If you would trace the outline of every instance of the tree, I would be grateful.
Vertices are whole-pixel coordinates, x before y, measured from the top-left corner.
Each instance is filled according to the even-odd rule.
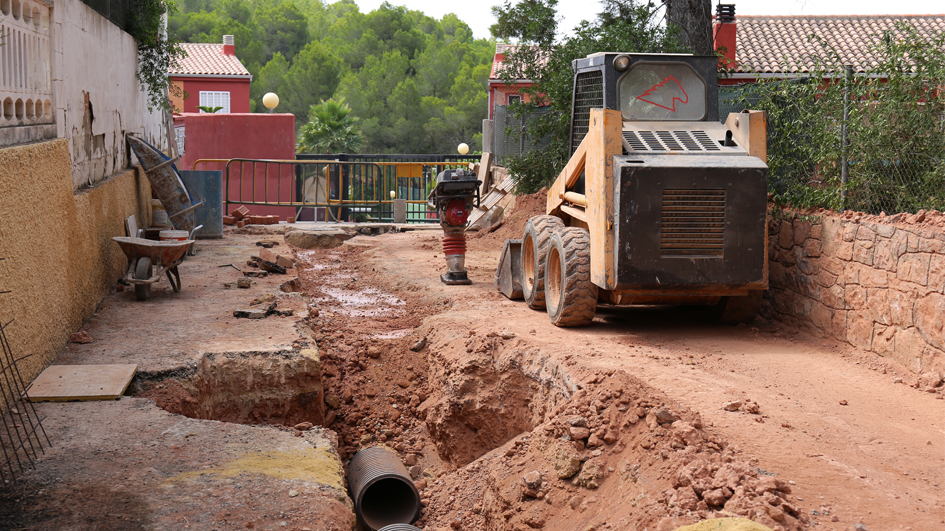
[[[537,44],[543,46],[550,46],[554,41],[557,27],[556,14],[557,0],[522,0],[513,5],[510,0],[506,0],[503,6],[493,6],[492,11],[498,22],[489,29],[494,37],[501,39],[516,39]]]
[[[352,109],[343,101],[331,99],[310,107],[309,122],[302,126],[297,137],[297,152],[302,153],[356,153],[364,145],[364,139],[356,125],[357,119],[349,115]]]
[[[696,55],[714,55],[715,51],[712,31],[711,0],[662,0],[666,6],[666,19],[679,28],[679,41]]]
[[[569,152],[569,134],[573,81],[572,60],[600,51],[621,51],[643,53],[688,51],[678,42],[674,28],[665,29],[659,25],[653,4],[642,5],[633,0],[615,1],[611,0],[604,3],[604,9],[593,23],[584,21],[575,30],[574,34],[556,43],[522,47],[505,58],[505,69],[500,73],[507,84],[511,84],[517,79],[532,79],[536,85],[525,90],[531,97],[529,102],[518,104],[514,110],[521,119],[532,114],[537,106],[550,106],[550,111],[527,121],[524,134],[533,139],[548,139],[548,148],[542,151],[532,151],[507,161],[510,171],[519,178],[519,191],[529,193],[551,183],[567,161]]]
[[[275,4],[263,5],[257,8],[253,16],[260,29],[262,38],[266,48],[267,59],[272,57],[276,53],[281,53],[286,59],[290,60],[309,42],[308,25],[308,20],[295,4],[291,2],[283,2]]]

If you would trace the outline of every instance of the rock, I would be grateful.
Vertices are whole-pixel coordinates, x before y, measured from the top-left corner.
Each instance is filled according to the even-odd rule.
[[[771,492],[773,493],[779,490],[778,487],[778,483],[776,479],[772,477],[768,476],[764,476],[759,479],[755,486],[755,493],[760,496],[767,492]]]
[[[410,349],[411,351],[416,352],[422,351],[425,347],[427,343],[427,338],[425,337],[417,341]]]
[[[500,337],[504,340],[508,340],[512,339],[516,337],[514,333],[509,330],[505,329],[507,330],[503,330],[500,334]]]
[[[422,468],[418,465],[413,465],[408,468],[408,472],[413,479],[417,479],[421,477],[422,473]]]
[[[286,268],[279,265],[273,262],[262,260],[259,268],[272,273],[282,274],[286,274]]]
[[[237,318],[256,319],[264,319],[267,315],[267,310],[263,309],[244,309],[240,310],[233,310],[233,316]]]
[[[290,490],[288,494],[290,498],[291,497],[297,497],[299,494],[300,493],[296,490]]]
[[[941,375],[935,372],[928,372],[921,375],[920,380],[920,385],[924,387],[936,388],[942,385],[943,381]]]
[[[839,401],[839,404],[844,406],[848,405],[848,401],[844,399]]]
[[[93,338],[85,331],[81,331],[74,333],[70,334],[70,342],[80,344],[86,344],[92,342]]]
[[[276,301],[275,295],[268,294],[263,296],[255,298],[251,303],[251,307],[259,304],[268,304]]]
[[[530,527],[534,529],[539,529],[544,527],[546,522],[541,516],[537,515],[529,515],[524,518],[524,523]]]
[[[306,431],[312,428],[313,424],[310,422],[302,422],[295,425],[294,429],[301,431]]]
[[[238,288],[246,289],[251,287],[252,281],[248,278],[244,276],[237,279],[237,283],[236,283]]]
[[[371,434],[366,434],[361,437],[359,442],[361,446],[365,446],[369,444],[373,441],[373,435]]]
[[[703,493],[703,500],[710,506],[718,507],[724,505],[726,501],[725,495],[722,489],[713,489],[715,490],[710,490]]]
[[[588,428],[580,427],[570,427],[569,430],[569,434],[572,439],[576,441],[587,439],[590,435],[590,431]]]
[[[575,510],[580,506],[582,499],[578,496],[574,496],[570,498],[568,502],[570,507],[574,510]]]
[[[585,462],[577,476],[573,481],[574,484],[592,490],[599,487],[599,481],[603,476],[603,467],[593,459]]]
[[[604,445],[604,441],[595,434],[590,436],[587,443],[587,447],[592,448],[596,448]]]
[[[531,471],[524,476],[523,480],[529,489],[537,490],[541,488],[542,477],[540,472],[536,471]]]
[[[428,483],[426,479],[422,478],[416,481],[415,482],[415,486],[416,486],[418,490],[422,490],[426,488],[427,488]]]
[[[740,401],[734,401],[723,404],[722,408],[727,411],[737,411],[742,407],[743,403]]]
[[[661,408],[654,411],[657,423],[661,425],[666,424],[671,424],[680,418],[672,412],[666,408]]]
[[[683,510],[692,511],[696,509],[699,499],[695,491],[689,486],[685,486],[676,490],[672,497],[669,499],[671,504]]]
[[[331,394],[325,395],[325,403],[329,408],[334,409],[339,409],[341,405],[341,399],[337,395]]]
[[[413,466],[417,464],[417,454],[413,453],[407,453],[404,459],[404,464],[408,466]]]
[[[615,443],[618,439],[617,434],[613,431],[608,430],[605,434],[603,438],[604,442],[609,445]]]
[[[577,427],[587,427],[587,417],[575,416],[569,418],[567,422],[570,426]]]
[[[368,357],[376,359],[377,358],[381,355],[381,348],[375,345],[373,345],[368,348],[366,353]]]
[[[751,402],[745,404],[745,411],[751,414],[759,414],[760,412],[760,407],[757,403]]]
[[[551,459],[552,467],[559,479],[567,479],[572,477],[577,474],[581,467],[581,459],[572,446],[562,443],[557,444],[553,455]]]
[[[286,242],[293,246],[305,249],[326,249],[340,246],[345,241],[353,237],[354,233],[349,233],[343,230],[335,229],[327,230],[294,230],[285,234],[285,238]]]

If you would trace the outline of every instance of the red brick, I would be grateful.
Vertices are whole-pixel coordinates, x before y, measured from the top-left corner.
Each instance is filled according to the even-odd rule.
[[[249,209],[245,206],[241,206],[230,212],[231,216],[235,217],[238,221],[243,219],[249,216]]]
[[[237,222],[236,225],[239,228],[243,228],[246,224],[246,222],[241,220]]]
[[[226,225],[234,225],[237,221],[237,219],[233,216],[223,216],[223,223]]]

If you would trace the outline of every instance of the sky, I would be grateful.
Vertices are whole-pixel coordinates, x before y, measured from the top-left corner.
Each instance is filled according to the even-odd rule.
[[[735,3],[737,15],[770,15],[899,14],[928,14],[945,13],[945,6],[941,0],[784,0],[728,0],[724,3]],[[466,2],[448,2],[441,0],[387,0],[391,4],[416,10],[438,19],[451,12],[471,27],[475,38],[490,38],[489,27],[495,23],[490,7],[494,5],[501,5],[503,1],[493,0]],[[599,10],[599,2],[595,0],[558,0],[558,14],[562,20],[559,24],[559,35],[566,34],[583,19],[592,19]],[[361,12],[370,12],[379,6],[383,0],[356,0]],[[719,2],[713,0],[713,6]]]

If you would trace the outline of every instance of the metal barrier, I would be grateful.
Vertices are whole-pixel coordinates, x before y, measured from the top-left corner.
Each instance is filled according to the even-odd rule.
[[[444,169],[465,166],[468,160],[442,161],[413,160],[417,156],[387,156],[388,160],[378,160],[379,156],[366,155],[358,157],[366,160],[324,160],[307,158],[300,160],[238,159],[200,159],[194,163],[193,168],[203,165],[203,169],[222,169],[224,173],[224,206],[239,205],[274,207],[289,217],[305,221],[365,221],[392,222],[394,198],[407,200],[407,222],[438,222],[435,211],[429,208],[426,201],[429,193],[435,185],[437,174]],[[410,157],[411,160],[390,160],[390,158]]]

